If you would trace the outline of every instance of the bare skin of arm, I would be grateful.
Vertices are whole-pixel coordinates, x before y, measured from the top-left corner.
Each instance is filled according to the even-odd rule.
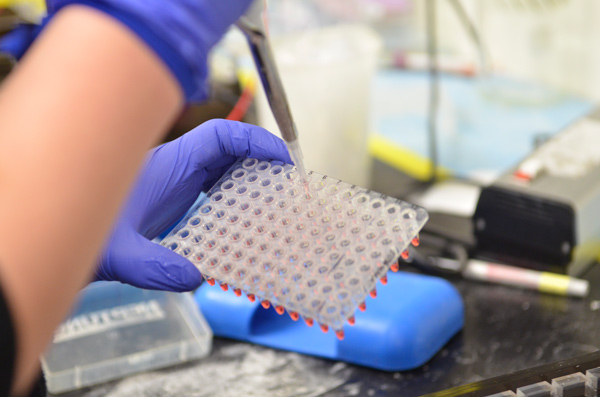
[[[68,313],[79,290],[91,280],[100,251],[148,149],[155,144],[173,121],[183,105],[183,95],[176,81],[155,54],[129,30],[104,14],[83,6],[69,6],[59,13],[0,89],[0,282],[12,312],[17,338],[17,353],[14,391],[19,394],[27,390],[38,370],[39,357],[51,339],[54,330]]]

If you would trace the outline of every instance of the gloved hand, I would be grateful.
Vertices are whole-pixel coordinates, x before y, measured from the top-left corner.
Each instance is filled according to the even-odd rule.
[[[241,17],[252,1],[246,0],[47,0],[47,6],[49,19],[62,8],[71,4],[83,4],[99,10],[120,21],[136,34],[159,56],[176,78],[183,90],[187,101],[199,101],[206,98],[207,57],[210,50],[220,39],[230,25]],[[0,49],[4,48],[19,59],[40,31],[30,28],[18,30],[17,37],[9,35],[6,39],[10,42],[9,46],[0,44]],[[24,33],[28,33],[27,40],[24,40]],[[15,48],[15,43],[21,43],[20,47]]]
[[[150,152],[145,166],[127,202],[111,236],[97,272],[97,279],[119,281],[143,288],[182,291],[192,290],[200,284],[201,278],[199,271],[192,263],[168,249],[150,241],[178,221],[195,201],[202,191],[207,191],[228,169],[240,157],[251,157],[266,160],[278,160],[291,163],[287,149],[283,141],[262,128],[238,122],[219,120],[213,120],[203,124],[176,140],[158,147]]]

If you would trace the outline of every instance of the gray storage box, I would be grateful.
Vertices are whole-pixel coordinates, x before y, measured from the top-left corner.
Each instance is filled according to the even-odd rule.
[[[210,352],[212,341],[212,332],[189,293],[182,294],[159,291],[144,290],[114,282],[97,282],[83,290],[78,304],[71,317],[57,329],[52,344],[42,360],[42,366],[46,377],[48,390],[53,393],[60,393],[124,377],[131,374],[174,365],[207,356]]]

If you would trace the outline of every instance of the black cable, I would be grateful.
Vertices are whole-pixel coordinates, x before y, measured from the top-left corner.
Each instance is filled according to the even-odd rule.
[[[447,238],[426,233],[420,233],[421,243],[418,248],[414,247],[409,247],[410,258],[405,264],[427,273],[441,275],[460,275],[466,267],[469,258],[467,249],[461,244]]]
[[[439,0],[428,0],[426,4],[426,23],[427,45],[429,64],[430,93],[429,97],[428,120],[428,128],[429,154],[431,162],[431,173],[429,182],[433,183],[437,180],[438,157],[437,126],[437,120],[439,96],[439,74],[437,62],[436,14],[436,2]]]

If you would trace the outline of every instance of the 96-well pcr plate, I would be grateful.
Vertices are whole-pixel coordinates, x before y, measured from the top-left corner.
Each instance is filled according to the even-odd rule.
[[[344,322],[353,323],[356,307],[364,311],[366,295],[376,296],[376,283],[379,278],[384,282],[387,269],[397,270],[397,259],[417,237],[428,217],[425,209],[313,172],[309,173],[306,182],[300,180],[293,165],[246,159],[238,161],[172,231],[160,243],[193,262],[209,283],[214,284],[216,280],[224,290],[231,286],[238,297],[244,291],[250,300],[259,299],[267,309],[271,302],[280,315],[287,309],[293,320],[302,316],[309,326],[317,321],[325,332],[330,326],[342,339]]]

